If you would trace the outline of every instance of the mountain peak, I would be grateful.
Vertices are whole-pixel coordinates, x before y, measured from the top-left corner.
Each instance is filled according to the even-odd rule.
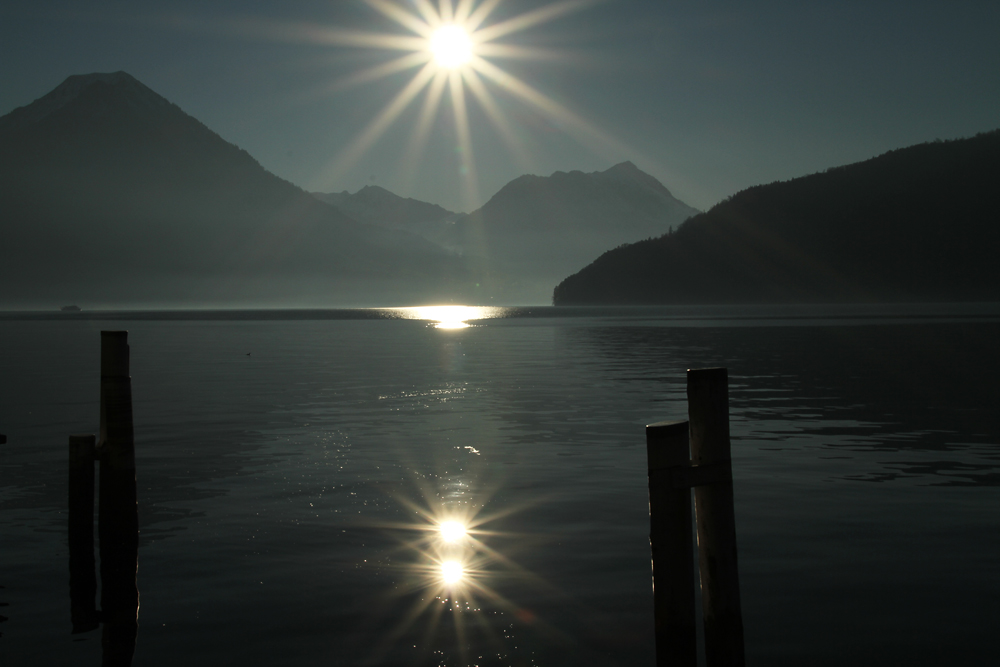
[[[370,199],[374,197],[381,198],[401,199],[403,198],[382,187],[377,185],[366,185],[359,189],[355,196],[360,196],[364,198]]]
[[[616,180],[624,180],[637,181],[652,185],[654,184],[662,186],[656,178],[638,168],[635,164],[630,161],[626,161],[617,164],[602,172],[593,172],[593,176],[608,178]]]
[[[126,72],[120,71],[108,73],[96,73],[72,75],[68,77],[51,92],[54,92],[66,89],[71,90],[78,90],[98,81],[114,85],[117,84],[137,84],[142,85],[139,81]]]
[[[635,164],[630,161],[624,161],[613,166],[602,173],[607,174],[620,174],[624,175],[644,174]]]
[[[3,223],[3,279],[0,283],[0,303],[46,303],[64,292],[91,303],[207,303],[293,304],[307,302],[356,304],[366,301],[435,302],[473,282],[458,258],[416,235],[362,225],[267,171],[250,156],[123,71],[70,77],[47,95],[0,118],[0,217]]]
[[[656,192],[671,199],[675,199],[672,193],[655,177],[643,171],[630,161],[623,161],[602,172],[594,172],[590,175],[598,179],[609,181],[631,183],[636,184],[645,189]],[[690,210],[692,214],[698,212],[694,209]],[[682,204],[688,209],[687,204]]]
[[[116,92],[117,101],[125,100],[128,105],[137,109],[160,110],[173,106],[170,102],[124,71],[107,73],[94,73],[69,76],[58,86],[47,94],[26,106],[15,109],[1,119],[0,128],[4,129],[36,123],[83,97],[99,93],[95,88]]]
[[[437,244],[442,240],[437,235],[446,220],[449,224],[456,214],[437,205],[398,195],[378,185],[365,185],[352,195],[346,190],[340,193],[312,193],[315,197],[333,206],[357,221],[394,229],[402,229],[424,236]]]
[[[675,233],[613,249],[558,285],[553,295],[556,305],[719,303],[773,303],[902,302],[992,301],[1000,294],[1000,267],[994,255],[1000,244],[1000,229],[995,223],[1000,200],[995,184],[1000,173],[1000,133],[946,142],[934,142],[899,149],[868,160],[789,180],[745,189],[683,224]]]

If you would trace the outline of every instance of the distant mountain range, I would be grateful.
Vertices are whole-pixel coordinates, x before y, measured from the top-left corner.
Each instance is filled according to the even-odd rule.
[[[453,221],[458,215],[440,206],[410,198],[403,198],[379,186],[367,185],[352,195],[348,191],[329,193],[312,193],[315,197],[334,206],[354,219],[362,222],[411,231],[443,221]]]
[[[254,159],[124,72],[73,76],[47,95],[0,118],[0,227],[3,233],[3,277],[0,281],[0,305],[7,307],[45,303],[219,305],[385,305],[465,299],[474,280],[460,257],[412,233],[360,223],[262,168]]]
[[[444,245],[462,250],[471,266],[496,293],[530,302],[549,302],[549,287],[612,247],[664,234],[698,211],[678,200],[658,181],[628,161],[601,172],[557,172],[547,177],[524,175],[508,183],[481,208],[456,220]]]
[[[330,193],[312,193],[315,197],[333,206],[346,215],[358,221],[391,229],[402,230],[419,235],[436,244],[450,247],[450,251],[461,253],[461,249],[451,243],[453,225],[459,215],[440,206],[410,198],[401,197],[379,186],[369,185],[352,194],[347,191]]]
[[[4,241],[3,279],[0,283],[0,308],[79,302],[86,306],[341,306],[441,302],[546,303],[554,283],[612,246],[664,233],[696,211],[675,199],[663,185],[628,162],[593,174],[558,172],[548,177],[522,176],[503,188],[479,210],[461,215],[369,185],[356,193],[308,193],[266,171],[252,158],[125,72],[71,76],[49,94],[0,118],[0,226]]]
[[[566,275],[580,268],[609,248],[663,234],[699,211],[674,198],[665,186],[627,161],[602,172],[556,172],[548,177],[524,175],[508,183],[481,208],[469,214],[457,214],[431,204],[403,198],[377,186],[367,186],[355,193],[313,194],[356,219],[389,228],[410,230],[441,246],[461,254],[482,285],[481,295],[511,303],[547,303],[553,286]]]
[[[0,228],[3,253],[0,308],[76,303],[85,306],[347,306],[442,302],[535,303],[580,304],[970,300],[1000,300],[1000,130],[961,140],[923,144],[822,173],[743,190],[702,214],[678,200],[660,183],[628,161],[601,172],[557,172],[548,177],[528,175],[512,180],[478,210],[462,215],[370,185],[355,193],[308,193],[264,170],[253,158],[124,72],[73,76],[39,100],[0,117]]]
[[[927,143],[896,150],[866,161],[783,182],[748,188],[683,224],[672,233],[611,250],[555,287],[553,300],[556,305],[779,302],[950,301],[1000,301],[1000,130],[961,140]]]

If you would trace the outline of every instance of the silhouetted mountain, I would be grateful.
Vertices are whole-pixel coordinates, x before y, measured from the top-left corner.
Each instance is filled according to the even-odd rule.
[[[561,278],[611,247],[663,234],[698,211],[678,200],[658,181],[628,161],[601,172],[557,172],[548,177],[524,175],[507,184],[480,209],[458,219],[450,246],[461,248],[474,265],[486,275],[485,279],[494,291],[516,300],[547,301],[550,288]]]
[[[83,304],[195,303],[281,305],[399,303],[436,300],[461,294],[462,286],[470,282],[457,257],[413,234],[361,224],[262,168],[254,159],[124,72],[72,76],[45,97],[0,118],[0,225],[3,231],[3,279],[0,283],[0,305],[74,301]]]
[[[684,224],[672,234],[611,250],[555,288],[553,300],[556,304],[649,304],[688,303],[1000,300],[1000,146],[1000,129],[968,139],[927,143],[893,151],[866,161],[791,180],[753,187],[737,194]]]
[[[379,186],[367,185],[354,194],[345,191],[338,193],[311,193],[317,198],[333,206],[350,217],[361,222],[378,225],[386,228],[403,230],[417,234],[437,244],[447,242],[454,221],[458,215],[440,206],[410,198],[403,198]]]
[[[352,218],[359,221],[394,228],[407,228],[454,218],[457,214],[437,205],[410,198],[403,198],[379,186],[367,185],[354,194],[345,191],[338,193],[313,193],[314,196],[334,206]]]

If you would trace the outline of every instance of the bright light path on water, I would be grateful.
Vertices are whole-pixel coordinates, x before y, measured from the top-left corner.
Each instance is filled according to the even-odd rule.
[[[450,584],[458,583],[461,579],[464,571],[461,563],[454,561],[447,561],[441,564],[442,577],[444,582]]]
[[[442,539],[448,542],[455,542],[465,536],[466,532],[466,528],[461,523],[454,521],[447,521],[440,524],[440,531]]]
[[[500,317],[504,315],[505,309],[500,307],[482,307],[458,305],[445,305],[441,306],[428,306],[394,309],[408,319],[416,319],[427,320],[436,322],[435,327],[441,329],[460,329],[469,327],[468,321]]]

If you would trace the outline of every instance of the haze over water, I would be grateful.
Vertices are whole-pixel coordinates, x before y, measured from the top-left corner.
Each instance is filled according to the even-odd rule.
[[[97,664],[101,651],[99,632],[70,636],[65,516],[66,435],[97,430],[99,330],[130,330],[140,520],[139,631],[134,664],[448,664],[629,665],[653,662],[644,423],[685,417],[684,370],[690,367],[729,367],[738,545],[748,663],[775,665],[985,664],[996,654],[994,623],[1000,583],[997,554],[998,388],[986,369],[997,368],[1000,312],[990,305],[842,309],[748,308],[403,310],[301,313],[155,313],[46,320],[4,316],[0,344],[18,353],[0,356],[0,425],[10,440],[0,450],[0,601],[5,602],[0,657],[4,664]],[[462,561],[466,587],[446,588],[433,559]],[[467,519],[470,534],[441,545],[435,519]]]

